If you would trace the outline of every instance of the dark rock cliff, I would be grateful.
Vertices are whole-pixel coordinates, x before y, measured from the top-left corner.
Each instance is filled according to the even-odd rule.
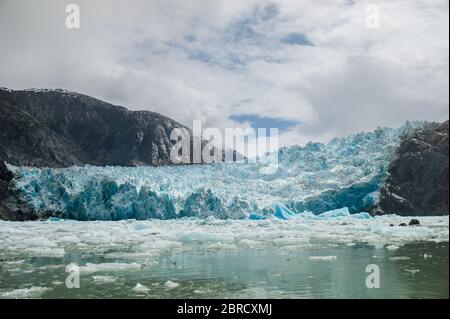
[[[448,215],[449,211],[449,121],[441,124],[433,123],[405,138],[397,151],[397,156],[390,166],[389,175],[381,191],[379,204],[372,210],[376,214],[387,214],[394,213],[398,215]]]
[[[174,142],[170,140],[170,134],[173,128],[185,128],[184,126],[160,114],[147,111],[130,111],[123,107],[113,105],[85,95],[61,90],[15,90],[0,89],[0,159],[17,166],[60,167],[85,164],[98,165],[138,166],[145,165],[157,166],[170,164],[170,149]]]
[[[13,178],[13,174],[8,170],[4,162],[0,161],[0,219],[13,221],[17,221],[32,220],[39,218],[38,217],[32,208],[31,208],[21,199],[20,195],[10,184]]]

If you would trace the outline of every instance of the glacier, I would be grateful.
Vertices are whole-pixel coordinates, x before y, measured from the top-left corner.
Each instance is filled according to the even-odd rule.
[[[374,131],[334,139],[328,143],[309,143],[305,146],[282,147],[278,151],[278,164],[276,168],[268,170],[268,163],[223,163],[219,164],[151,167],[98,167],[90,166],[62,168],[40,168],[7,166],[14,174],[13,186],[20,194],[21,198],[41,216],[55,216],[60,218],[77,220],[170,219],[195,217],[202,218],[263,220],[273,216],[285,220],[300,218],[320,219],[355,214],[355,218],[369,218],[368,209],[377,202],[380,189],[386,177],[388,167],[402,138],[421,124],[417,122],[408,122],[399,128],[379,128]]]

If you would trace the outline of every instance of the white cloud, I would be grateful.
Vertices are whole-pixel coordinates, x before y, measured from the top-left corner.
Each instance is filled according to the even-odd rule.
[[[26,1],[0,0],[0,86],[15,88],[42,87],[61,87],[84,93],[135,109],[146,109],[159,112],[188,125],[194,119],[203,119],[208,126],[225,127],[236,125],[228,116],[239,114],[251,114],[297,120],[302,123],[283,135],[280,144],[304,143],[309,140],[325,141],[333,137],[382,126],[397,126],[406,120],[444,120],[448,118],[449,53],[448,34],[448,0],[353,1],[257,0],[177,0],[57,1]],[[64,27],[65,5],[73,1],[81,7],[81,30],[69,30]],[[366,17],[365,6],[370,3],[379,4],[381,14],[381,29],[368,29],[365,24]],[[305,35],[315,46],[290,45],[280,40],[293,33]]]

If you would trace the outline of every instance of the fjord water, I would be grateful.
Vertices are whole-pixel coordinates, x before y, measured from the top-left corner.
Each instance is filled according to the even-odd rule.
[[[448,298],[449,281],[448,272],[448,217],[424,217],[420,226],[396,226],[409,218],[394,216],[386,216],[367,219],[345,216],[320,219],[297,218],[290,220],[238,220],[196,219],[102,222],[54,221],[17,223],[13,222],[0,222],[0,298],[259,298]],[[371,263],[380,268],[380,289],[366,288],[366,268]],[[80,288],[67,289],[65,282],[68,275],[66,266],[79,265]]]

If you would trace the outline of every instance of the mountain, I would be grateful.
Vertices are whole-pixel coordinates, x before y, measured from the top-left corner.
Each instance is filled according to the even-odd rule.
[[[173,128],[186,128],[186,127],[158,113],[146,111],[130,111],[123,107],[113,105],[88,96],[63,90],[12,90],[0,88],[0,160],[19,166],[50,167],[64,167],[87,164],[93,165],[142,166],[157,166],[170,164],[170,150],[173,143],[170,139],[170,133]]]
[[[448,215],[449,211],[449,120],[442,124],[430,123],[423,128],[414,132],[402,141],[388,170],[388,176],[380,192],[380,200],[374,211],[378,213],[394,213],[400,215]]]

